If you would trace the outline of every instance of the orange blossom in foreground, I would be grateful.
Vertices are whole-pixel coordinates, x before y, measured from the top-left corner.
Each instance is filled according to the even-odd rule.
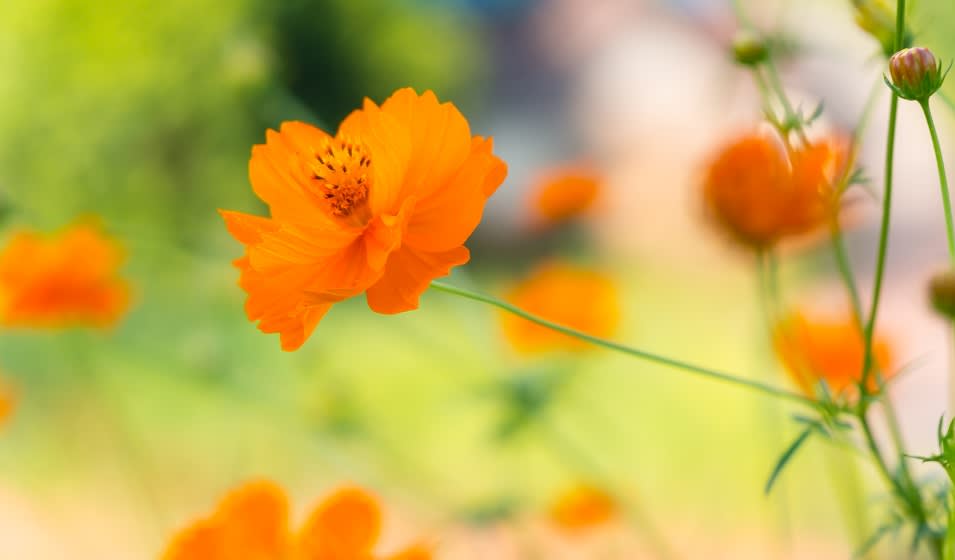
[[[270,482],[262,481],[246,484],[227,495],[212,515],[199,521],[177,534],[161,558],[165,560],[430,560],[431,552],[423,546],[414,546],[395,555],[381,556],[373,553],[381,532],[381,511],[375,498],[358,488],[346,487],[329,496],[312,511],[301,530],[294,533],[289,528],[289,508],[287,498],[282,490]]]
[[[270,218],[229,211],[221,211],[231,235],[245,245],[245,255],[235,262],[241,272],[239,284],[247,293],[246,314],[263,332],[280,333],[282,349],[293,350],[301,346],[333,303],[365,292],[369,307],[376,312],[390,314],[414,309],[432,279],[448,274],[451,268],[469,261],[469,250],[463,245],[479,223],[487,197],[493,194],[506,175],[506,165],[492,153],[492,140],[472,135],[467,121],[451,103],[440,103],[430,90],[420,96],[410,89],[398,90],[380,106],[368,99],[342,122],[335,136],[302,122],[284,122],[278,131],[268,130],[265,144],[254,146],[250,163],[250,179],[254,192],[269,206]]]

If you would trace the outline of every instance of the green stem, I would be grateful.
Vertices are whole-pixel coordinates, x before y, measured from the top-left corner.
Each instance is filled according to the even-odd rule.
[[[942,152],[935,125],[928,100],[927,99],[920,102],[930,134],[935,155],[939,178],[941,193],[945,216],[947,237],[949,253],[953,266],[955,266],[955,225],[953,221],[952,209],[947,178]]]
[[[880,473],[889,487],[893,489],[897,496],[915,517],[920,524],[926,524],[927,518],[920,497],[917,492],[913,495],[911,489],[907,489],[900,481],[893,476],[873,434],[870,423],[865,415],[859,415],[859,420],[865,440]]]
[[[953,225],[953,216],[946,170],[936,129],[928,98],[920,102],[931,137],[938,171],[940,188],[944,211],[946,226],[946,231],[951,265],[955,268],[955,225]],[[954,376],[949,388],[951,402],[955,403],[955,378]],[[950,364],[950,370],[955,364]],[[955,373],[950,372],[950,376],[955,375]]]
[[[785,125],[787,128],[792,125],[794,130],[797,134],[804,145],[809,145],[809,141],[804,129],[802,119],[795,111],[787,97],[778,71],[775,63],[772,57],[767,57],[764,64],[766,68],[770,83],[785,111],[786,119]]]
[[[849,259],[841,229],[838,223],[837,218],[833,218],[830,227],[830,239],[837,266],[843,281],[849,294],[849,298],[852,311],[853,319],[860,332],[864,331],[862,304]]]
[[[865,325],[864,334],[864,345],[865,349],[861,385],[863,394],[867,389],[873,361],[873,344],[874,330],[877,318],[885,269],[891,213],[895,136],[899,97],[893,92],[890,104],[885,163],[884,191],[882,197],[882,212],[874,284],[868,320]],[[863,397],[860,401],[860,413],[864,414],[869,401]]]
[[[893,91],[890,105],[885,160],[885,171],[882,215],[874,285],[869,317],[864,330],[865,353],[860,386],[860,397],[856,415],[861,425],[868,446],[878,466],[880,471],[905,505],[917,524],[916,537],[920,536],[923,529],[929,529],[928,519],[920,491],[907,466],[904,456],[900,450],[899,465],[900,479],[893,477],[872,433],[867,417],[868,410],[871,400],[866,398],[869,382],[873,369],[873,341],[884,275],[890,223],[896,126],[899,96]],[[896,51],[901,50],[904,30],[905,0],[898,0],[896,19]],[[930,535],[930,548],[935,558],[941,558],[942,541],[934,535]]]
[[[544,327],[603,348],[705,377],[756,391],[765,394],[815,407],[815,402],[807,397],[755,381],[743,378],[627,346],[591,335],[550,321],[527,312],[513,305],[488,295],[455,286],[439,281],[431,281],[431,288],[493,306]]]

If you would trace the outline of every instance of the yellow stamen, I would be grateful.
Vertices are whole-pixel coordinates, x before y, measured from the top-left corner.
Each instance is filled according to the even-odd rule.
[[[321,196],[328,206],[330,213],[335,217],[352,219],[362,223],[367,221],[367,201],[372,181],[371,165],[372,161],[369,152],[363,144],[344,138],[329,138],[316,154],[311,167],[312,174]]]

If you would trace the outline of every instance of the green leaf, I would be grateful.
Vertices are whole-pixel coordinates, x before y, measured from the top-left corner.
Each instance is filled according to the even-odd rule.
[[[809,426],[801,432],[799,436],[794,441],[785,451],[778,460],[764,488],[764,492],[767,496],[771,492],[772,488],[778,477],[797,451],[805,442],[812,433],[816,431],[816,426]]]

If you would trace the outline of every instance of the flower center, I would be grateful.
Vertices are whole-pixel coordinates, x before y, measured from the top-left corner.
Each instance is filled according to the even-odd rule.
[[[321,196],[333,216],[343,218],[352,218],[359,222],[367,222],[367,200],[372,181],[371,166],[372,161],[367,149],[363,144],[343,138],[328,138],[324,145],[315,155],[315,159],[311,164],[312,175]]]

